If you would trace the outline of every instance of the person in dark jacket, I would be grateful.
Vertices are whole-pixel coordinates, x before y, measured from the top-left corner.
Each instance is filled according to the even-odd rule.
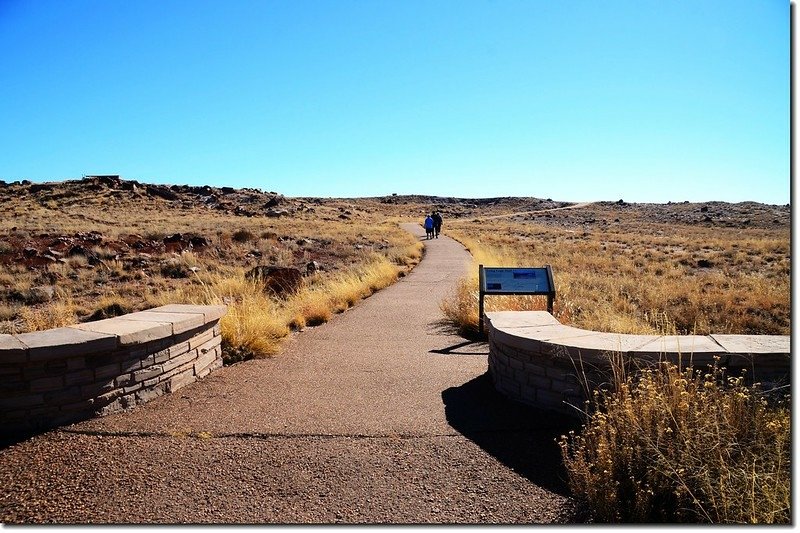
[[[432,216],[434,226],[434,230],[435,238],[438,238],[439,234],[441,230],[442,222],[443,222],[442,217],[438,211],[435,211]]]

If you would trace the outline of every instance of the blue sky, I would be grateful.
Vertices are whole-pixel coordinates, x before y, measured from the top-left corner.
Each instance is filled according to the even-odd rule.
[[[83,174],[121,174],[124,178],[156,183],[254,187],[294,196],[349,197],[401,193],[467,197],[532,196],[568,201],[621,199],[644,202],[724,200],[789,203],[789,2],[774,0],[603,0],[456,0],[284,0],[232,1],[108,0],[0,0],[0,179],[46,181],[80,178]]]

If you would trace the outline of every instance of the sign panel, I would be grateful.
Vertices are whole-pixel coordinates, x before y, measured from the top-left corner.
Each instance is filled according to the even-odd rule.
[[[483,267],[483,283],[482,292],[489,294],[500,294],[504,293],[517,294],[549,294],[555,292],[550,283],[550,279],[546,268],[523,268]]]

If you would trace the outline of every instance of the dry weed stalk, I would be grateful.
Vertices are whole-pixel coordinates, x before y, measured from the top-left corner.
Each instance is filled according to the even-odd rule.
[[[723,370],[715,367],[706,373],[662,362],[657,368],[642,369],[633,378],[618,367],[612,391],[595,392],[593,410],[581,434],[562,437],[560,444],[574,495],[587,503],[595,520],[602,522],[665,523],[699,522],[722,523],[790,523],[791,448],[788,397],[771,403],[757,387],[745,387],[743,378],[726,376]]]

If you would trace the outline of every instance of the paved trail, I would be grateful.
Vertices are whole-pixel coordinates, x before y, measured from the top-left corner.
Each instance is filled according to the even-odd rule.
[[[487,373],[487,344],[468,342],[444,328],[438,306],[468,269],[469,255],[458,243],[444,236],[426,242],[426,256],[411,274],[325,324],[292,337],[278,357],[227,366],[199,382],[126,413],[94,419],[41,435],[0,451],[0,522],[140,523],[542,523],[570,521],[571,513],[554,438],[565,430],[559,421],[504,400],[494,392]],[[416,224],[403,227],[421,238],[425,232]]]

